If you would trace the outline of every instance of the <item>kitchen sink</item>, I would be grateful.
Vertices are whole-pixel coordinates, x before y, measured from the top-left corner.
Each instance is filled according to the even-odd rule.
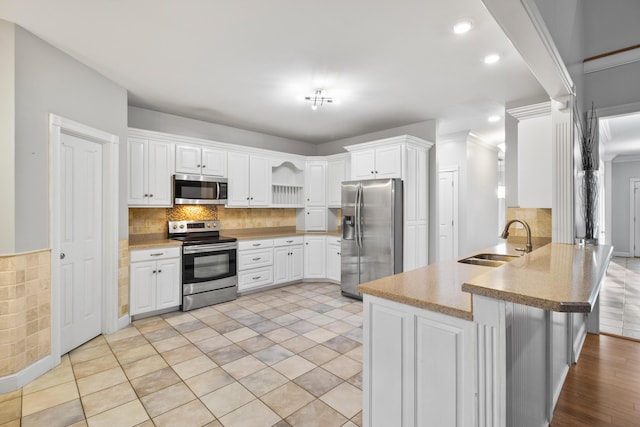
[[[498,267],[519,257],[514,255],[495,254],[489,253],[480,253],[464,259],[457,261],[461,263],[477,265],[491,267]]]

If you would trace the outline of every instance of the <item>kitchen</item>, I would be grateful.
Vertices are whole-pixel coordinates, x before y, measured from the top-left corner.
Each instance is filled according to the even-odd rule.
[[[81,122],[103,129],[108,129],[120,136],[120,170],[124,172],[127,158],[122,142],[128,138],[128,127],[142,128],[179,135],[185,133],[176,130],[189,123],[192,137],[203,137],[204,129],[215,129],[219,132],[226,132],[231,138],[224,138],[218,133],[214,140],[235,143],[242,136],[247,137],[249,132],[242,132],[197,121],[183,120],[170,115],[136,107],[127,108],[127,92],[120,86],[114,84],[41,42],[35,36],[19,28],[15,39],[20,43],[19,56],[13,59],[16,64],[16,97],[21,100],[19,106],[38,104],[39,117],[43,117],[51,111],[58,112]],[[29,190],[29,201],[9,194],[8,200],[16,200],[16,210],[4,224],[3,233],[3,242],[8,245],[7,253],[21,253],[50,247],[48,239],[49,233],[46,203],[48,199],[47,148],[43,136],[48,134],[47,124],[42,120],[37,120],[37,126],[31,124],[32,113],[18,108],[14,125],[5,127],[9,131],[15,126],[21,144],[10,144],[11,151],[15,150],[16,161],[2,170],[13,175],[7,180],[20,188],[24,186]],[[273,147],[292,147],[280,150],[305,155],[319,155],[330,154],[317,152],[314,146],[300,144],[295,148],[282,139],[253,134],[256,140],[266,138],[273,142]],[[119,202],[116,207],[116,217],[120,217],[116,225],[120,242],[128,239],[128,203]],[[409,127],[396,133],[414,135],[427,140],[436,140],[435,123],[427,122],[419,126]],[[26,71],[45,70],[53,74],[56,64],[60,65],[61,84],[57,85],[48,85],[39,81],[40,76],[33,76]],[[47,356],[48,341],[44,340],[41,347],[30,353],[31,361]],[[358,141],[352,141],[345,145],[384,138],[394,135],[382,134],[370,135]],[[127,193],[125,180],[119,180],[120,201]],[[70,106],[66,100],[71,92],[75,96],[73,103],[81,108]],[[34,85],[40,88],[39,94],[29,93],[27,88]],[[45,328],[46,307],[39,314]],[[140,125],[144,117],[155,124],[147,126]],[[431,221],[430,235],[435,236],[435,221]],[[429,253],[435,257],[436,250],[431,247]],[[433,198],[429,208],[434,210]],[[25,80],[27,75],[36,80]],[[431,186],[435,184],[435,179],[430,179]],[[94,99],[100,99],[101,103],[95,103]],[[627,91],[627,95],[632,95],[632,91]],[[291,221],[285,226],[292,226]],[[432,163],[436,158],[430,157]]]

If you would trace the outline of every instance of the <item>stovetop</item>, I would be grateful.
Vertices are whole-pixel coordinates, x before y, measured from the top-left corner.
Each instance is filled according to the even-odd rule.
[[[181,241],[188,246],[193,245],[234,242],[238,240],[236,238],[228,237],[220,237],[220,222],[216,220],[192,220],[188,221],[172,221],[168,222],[169,239]]]

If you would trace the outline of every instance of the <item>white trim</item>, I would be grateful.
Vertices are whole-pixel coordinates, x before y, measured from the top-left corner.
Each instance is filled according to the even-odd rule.
[[[612,161],[614,163],[637,162],[640,162],[640,155],[617,155]]]
[[[131,319],[130,315],[126,314],[118,319],[117,322],[117,331],[126,327],[131,323]]]
[[[604,229],[605,233],[605,238],[604,243],[608,245],[612,244],[612,173],[612,164],[611,160],[604,160],[604,181],[605,188],[603,196],[605,203],[605,225]]]
[[[533,118],[549,116],[552,110],[551,105],[551,101],[545,101],[545,102],[534,104],[518,107],[507,109],[507,113],[519,120],[529,119]]]
[[[497,145],[493,145],[487,142],[473,132],[469,132],[467,140],[467,142],[472,143],[473,143],[482,147],[496,152],[499,152],[500,150]]]
[[[60,357],[56,358],[52,355],[48,355],[32,364],[13,374],[0,378],[0,394],[18,390],[27,384],[45,373],[60,363]]]
[[[60,154],[61,138],[63,133],[78,136],[102,144],[103,150],[103,161],[102,240],[103,244],[102,251],[103,272],[102,277],[102,333],[115,332],[118,328],[118,267],[119,245],[118,233],[119,181],[118,167],[119,151],[119,137],[114,135],[50,113],[50,226],[51,260],[51,356],[54,361],[54,366],[60,363],[61,340],[60,309],[59,257],[60,239],[58,225],[61,211],[60,200]]]
[[[630,232],[629,251],[630,257],[635,257],[638,251],[636,250],[635,245],[636,225],[634,220],[635,214],[635,187],[636,183],[640,183],[640,178],[630,178],[630,200],[629,198],[630,204],[629,230]]]
[[[422,147],[428,150],[434,145],[434,143],[411,135],[401,135],[399,136],[391,137],[378,140],[355,144],[343,147],[345,150],[350,152],[359,150],[376,148],[388,146],[389,144],[398,143],[406,143]]]
[[[453,256],[453,260],[457,259],[459,255],[459,165],[455,165],[442,167],[440,168],[438,174],[445,172],[453,172],[453,211],[452,213],[454,225],[452,228]],[[440,254],[439,239],[438,239],[438,258]],[[439,217],[438,219],[438,225],[439,223]]]
[[[615,257],[619,257],[630,258],[632,257],[630,253],[628,252],[618,252],[614,251],[613,253],[612,251],[612,256]]]
[[[613,106],[596,108],[596,114],[600,119],[609,118],[617,116],[621,116],[636,113],[640,111],[640,102],[631,103]]]
[[[640,61],[640,48],[635,48],[635,49],[626,51],[587,61],[583,63],[584,74],[588,74],[624,65]]]

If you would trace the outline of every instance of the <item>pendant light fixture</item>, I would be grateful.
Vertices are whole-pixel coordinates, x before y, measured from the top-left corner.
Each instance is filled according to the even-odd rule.
[[[332,103],[334,102],[333,98],[323,95],[323,89],[316,89],[314,95],[305,97],[305,100],[312,102],[311,109],[316,111],[318,107],[326,103]]]

